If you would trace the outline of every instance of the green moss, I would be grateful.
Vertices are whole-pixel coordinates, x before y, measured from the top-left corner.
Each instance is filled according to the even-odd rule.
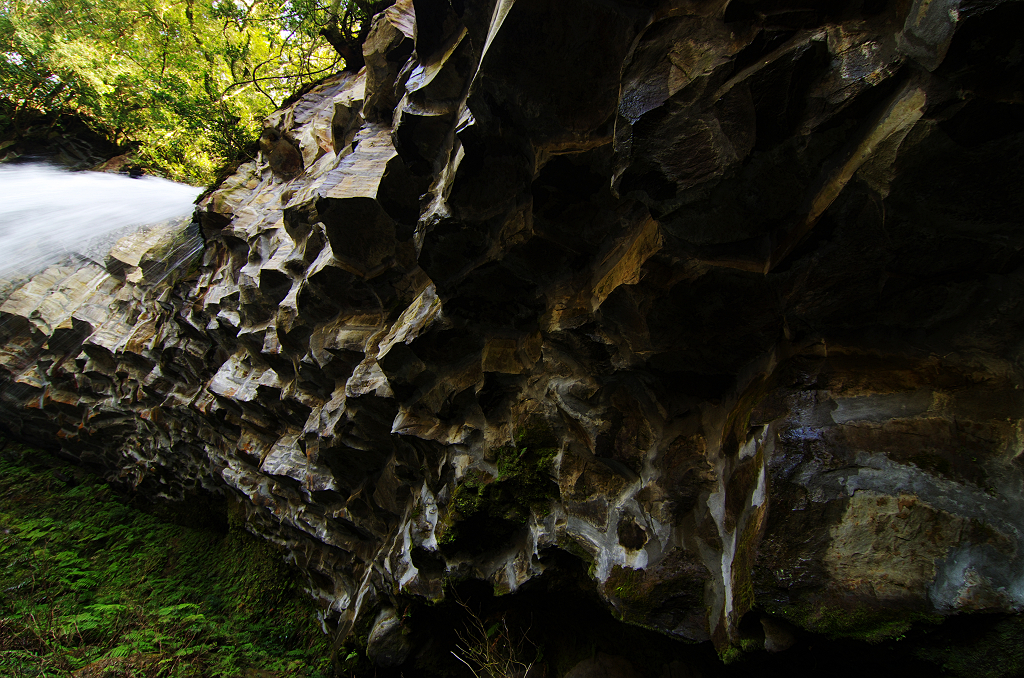
[[[719,657],[722,662],[727,665],[735,663],[743,658],[745,653],[741,648],[730,646],[719,652]]]
[[[477,474],[473,474],[457,485],[451,496],[449,504],[449,510],[466,516],[471,515],[479,510],[483,503],[483,495],[485,488],[485,483]]]
[[[558,451],[554,448],[531,449],[525,446],[507,446],[499,449],[497,453],[498,483],[514,492],[513,498],[517,504],[528,507],[542,516],[550,510],[551,501],[558,496],[558,485],[552,480],[551,469],[552,463]]]
[[[634,569],[615,565],[608,574],[602,586],[605,595],[617,599],[616,607],[619,611],[622,621],[633,626],[649,629],[653,628],[651,621],[655,617],[683,608],[696,609],[703,604],[705,577],[697,573],[704,569],[696,560],[677,552],[668,556],[653,569]]]
[[[616,565],[609,574],[604,584],[604,589],[607,594],[619,599],[623,604],[615,613],[620,621],[638,627],[654,630],[649,621],[650,615],[656,604],[655,591],[656,585],[648,581],[644,570],[627,568]]]
[[[734,587],[733,594],[733,598],[734,610],[737,616],[741,616],[754,607],[755,597],[752,580],[748,572],[739,577],[733,576],[733,583]]]
[[[228,515],[208,516],[207,527],[187,527],[135,510],[100,479],[46,456],[11,444],[0,458],[0,556],[6,564],[0,573],[0,588],[9,591],[0,604],[0,628],[7,637],[19,639],[17,645],[0,644],[0,675],[62,676],[100,659],[121,660],[129,656],[151,656],[159,668],[151,676],[237,676],[250,666],[278,672],[280,676],[322,675],[326,668],[328,638],[321,633],[312,602],[301,589],[303,585],[275,547],[245,531],[239,507],[228,508]]]
[[[644,585],[645,578],[643,570],[625,568],[617,564],[613,568],[605,582],[605,591],[625,601],[644,604],[648,601],[649,592]]]
[[[843,606],[818,603],[807,607],[787,606],[780,609],[781,616],[806,629],[836,639],[842,638],[858,640],[874,644],[889,640],[900,640],[916,624],[925,624],[932,625],[940,623],[943,619],[940,615],[902,609],[874,609],[862,606]]]
[[[761,531],[761,513],[752,513],[737,542],[732,564],[733,609],[738,618],[755,606],[755,596],[752,578],[752,572],[755,564]],[[759,458],[755,461],[760,462],[760,457],[763,453],[758,451]]]
[[[504,446],[493,451],[498,473],[494,479],[474,471],[469,473],[453,490],[446,512],[438,526],[438,543],[451,551],[466,550],[481,552],[502,545],[514,531],[527,523],[531,515],[546,515],[558,493],[558,487],[551,475],[551,464],[558,452],[554,447],[532,448],[525,442],[531,439],[527,434],[520,434],[517,445]]]
[[[753,653],[764,649],[764,640],[752,638],[744,638],[739,641],[739,645],[727,645],[722,649],[718,651],[718,655],[723,664],[730,665],[746,659]]]
[[[448,503],[446,512],[437,525],[438,541],[442,546],[455,544],[460,533],[459,524],[477,514],[482,509],[483,499],[484,483],[480,475],[475,472],[471,472],[460,483],[455,486]]]
[[[770,378],[765,375],[761,375],[752,381],[738,399],[736,404],[728,416],[724,427],[722,449],[729,456],[737,454],[750,428],[750,418],[754,409],[774,387],[774,379]]]
[[[763,649],[764,647],[764,640],[753,638],[745,638],[740,640],[740,648],[744,653],[748,653]]]

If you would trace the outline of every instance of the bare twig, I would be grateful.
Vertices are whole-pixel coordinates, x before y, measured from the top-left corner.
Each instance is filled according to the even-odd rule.
[[[529,629],[523,632],[518,632],[510,629],[504,616],[489,628],[484,623],[476,613],[463,601],[456,596],[456,601],[469,615],[470,619],[464,633],[456,632],[459,642],[452,654],[470,668],[476,678],[523,678],[532,667],[532,662],[527,662],[528,646],[534,645],[527,637]]]

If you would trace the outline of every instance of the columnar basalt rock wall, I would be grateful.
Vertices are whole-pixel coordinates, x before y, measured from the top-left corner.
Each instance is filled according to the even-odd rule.
[[[508,594],[544,571],[553,547],[584,558],[601,596],[625,619],[682,638],[740,645],[740,621],[751,610],[831,633],[875,633],[894,620],[1024,606],[1022,443],[1024,359],[1024,164],[1024,2],[896,2],[537,0],[401,0],[374,20],[363,71],[329,78],[267,121],[260,154],[201,202],[198,213],[206,249],[177,284],[152,263],[167,259],[168,238],[138,235],[105,262],[53,267],[14,291],[1,306],[2,422],[12,431],[99,466],[150,496],[179,499],[204,490],[244,496],[252,530],[286,547],[343,628],[387,596],[443,597],[446,578],[479,578]]]

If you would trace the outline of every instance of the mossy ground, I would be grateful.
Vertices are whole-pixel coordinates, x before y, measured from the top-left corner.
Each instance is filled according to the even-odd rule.
[[[202,527],[186,527],[136,510],[100,479],[49,456],[9,442],[0,457],[0,556],[5,564],[0,574],[0,676],[57,677],[93,665],[94,675],[146,677],[221,676],[310,677],[329,674],[329,639],[321,633],[315,610],[296,577],[272,546],[245,531],[237,508]]]

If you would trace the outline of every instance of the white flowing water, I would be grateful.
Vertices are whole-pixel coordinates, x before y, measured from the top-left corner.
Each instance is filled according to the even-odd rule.
[[[194,201],[202,189],[153,177],[131,178],[121,175],[93,172],[70,172],[43,165],[0,166],[0,277],[8,278],[32,273],[72,253],[94,254],[110,247],[117,238],[137,227],[187,215],[194,209]]]

